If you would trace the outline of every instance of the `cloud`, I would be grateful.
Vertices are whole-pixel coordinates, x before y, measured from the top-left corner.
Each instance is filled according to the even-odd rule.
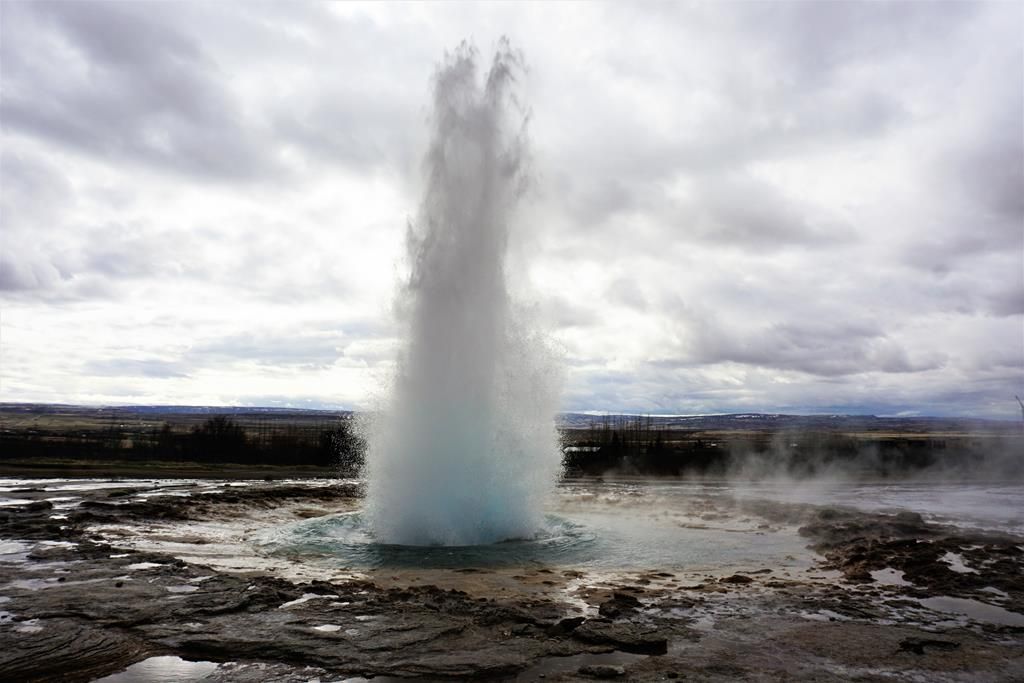
[[[277,164],[225,82],[227,78],[197,40],[175,25],[172,5],[141,6],[115,2],[43,2],[19,4],[6,8],[3,57],[5,94],[0,110],[6,128],[117,162],[135,162],[166,170],[214,178],[243,178],[273,171]]]
[[[608,286],[606,294],[607,299],[613,302],[632,309],[643,311],[647,309],[649,304],[640,286],[635,278],[623,276],[615,280]]]
[[[403,227],[418,205],[431,73],[444,52],[470,36],[485,54],[503,32],[524,51],[529,67],[518,92],[529,110],[534,181],[513,233],[512,290],[525,291],[567,358],[567,408],[669,412],[761,410],[957,413],[1016,417],[1004,395],[1024,394],[1024,137],[1024,34],[1024,8],[1012,3],[786,2],[709,5],[467,5],[456,15],[431,5],[116,3],[90,2],[4,3],[1,30],[0,301],[3,306],[0,387],[5,400],[285,403],[366,406],[383,383],[396,351],[392,304],[407,267],[402,258]]]
[[[679,356],[656,359],[655,364],[664,367],[695,367],[725,363],[736,363],[760,368],[793,371],[824,377],[836,377],[874,372],[895,373],[912,373],[936,369],[942,365],[943,357],[936,352],[913,362],[904,347],[886,335],[882,329],[869,323],[806,321],[776,323],[763,326],[725,326],[712,313],[693,313],[682,325],[683,345]]]
[[[175,378],[189,377],[181,363],[156,359],[107,359],[88,362],[82,369],[83,373],[87,374],[111,377],[144,377],[148,379]]]
[[[260,332],[227,336],[195,344],[183,355],[186,363],[207,366],[219,363],[232,363],[240,361],[250,361],[260,365],[275,367],[304,366],[317,367],[330,365],[343,356],[343,339],[340,334],[327,331],[313,334],[305,333],[293,335],[265,330]]]
[[[689,224],[691,232],[697,239],[755,250],[772,249],[791,245],[814,246],[849,241],[853,234],[850,228],[820,210],[817,215],[784,196],[775,188],[746,174],[734,174],[723,176],[716,175],[703,178],[694,184],[692,204],[682,210],[680,220]]]

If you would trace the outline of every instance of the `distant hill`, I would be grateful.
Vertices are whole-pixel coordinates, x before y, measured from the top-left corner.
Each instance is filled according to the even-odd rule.
[[[619,414],[599,415],[583,413],[565,413],[560,416],[560,427],[567,429],[583,429],[602,426],[606,422],[613,426],[638,419],[650,424],[650,428],[713,431],[825,431],[927,433],[940,432],[1004,431],[1017,428],[1020,423],[1013,421],[954,417],[880,417],[872,415],[794,415],[767,413],[749,413],[702,415],[654,416],[623,415]]]
[[[352,415],[352,411],[269,407],[237,406],[190,406],[156,405],[104,406],[87,406],[68,404],[0,403],[0,413],[19,413],[47,415],[74,413],[101,413],[111,415],[258,415],[272,416],[333,417]]]
[[[651,428],[659,429],[711,431],[819,431],[924,433],[944,432],[1006,431],[1020,428],[1020,421],[957,417],[882,417],[871,415],[796,415],[772,413],[740,413],[732,414],[653,416],[618,414],[597,414],[568,412],[558,415],[558,427],[565,429],[584,429],[601,426],[606,423],[614,427],[640,419]],[[277,407],[140,405],[126,406],[83,406],[64,404],[0,403],[0,415],[23,416],[51,416],[86,415],[113,419],[137,417],[150,420],[176,417],[198,419],[203,416],[222,415],[285,421],[289,419],[304,421],[339,418],[351,416],[353,411]]]

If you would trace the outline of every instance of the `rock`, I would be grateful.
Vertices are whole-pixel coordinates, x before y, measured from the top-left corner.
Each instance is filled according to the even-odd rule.
[[[619,592],[613,592],[613,599],[618,602],[631,607],[639,607],[640,603],[639,599],[632,595]]]
[[[937,650],[948,651],[954,650],[960,648],[960,643],[952,641],[948,641],[933,639],[922,639],[908,638],[900,641],[900,651],[911,652],[918,655],[925,655],[925,648],[932,648]]]
[[[908,511],[901,511],[895,515],[895,520],[902,524],[917,526],[923,526],[925,523],[922,517],[919,513]]]
[[[634,596],[630,594],[619,592],[614,592],[612,598],[600,604],[598,611],[600,616],[611,619],[633,612],[641,605],[640,601]]]
[[[5,681],[91,680],[113,673],[145,657],[152,648],[145,642],[117,630],[76,623],[65,619],[49,620],[47,629],[30,638],[11,630],[0,632],[0,667]]]
[[[630,623],[614,623],[610,620],[598,619],[592,619],[586,621],[573,631],[572,638],[586,643],[610,646],[622,651],[639,654],[665,654],[667,650],[667,639],[658,634],[656,630]]]
[[[585,621],[585,617],[572,617],[562,619],[548,629],[547,634],[550,636],[556,636],[565,635],[572,632],[577,628]]]
[[[578,669],[578,673],[585,676],[602,679],[607,679],[625,676],[625,669],[621,666],[599,664],[583,665]]]
[[[728,577],[724,577],[718,580],[720,583],[741,584],[748,584],[754,581],[751,577],[738,574],[735,574]]]

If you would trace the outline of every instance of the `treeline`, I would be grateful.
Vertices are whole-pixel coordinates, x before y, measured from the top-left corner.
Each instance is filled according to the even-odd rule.
[[[835,473],[858,476],[900,476],[926,472],[1014,478],[1024,477],[1023,439],[1018,435],[854,435],[833,431],[748,431],[716,432],[663,428],[656,419],[644,416],[610,416],[595,419],[588,427],[562,431],[565,474],[572,476],[614,473],[659,476],[781,476],[804,477]]]
[[[628,416],[616,415],[597,418],[587,427],[563,431],[563,466],[568,475],[598,475],[613,471],[624,473],[652,475],[678,475],[686,471],[708,471],[717,467],[725,467],[728,454],[719,443],[692,437],[692,432],[661,427],[651,416]]]
[[[150,460],[232,464],[337,467],[343,474],[355,474],[362,468],[365,447],[350,417],[314,424],[276,424],[265,421],[243,424],[227,416],[213,416],[198,425],[187,427],[165,422],[160,428],[148,429],[116,424],[97,430],[4,430],[0,435],[0,458],[52,458],[143,461]]]

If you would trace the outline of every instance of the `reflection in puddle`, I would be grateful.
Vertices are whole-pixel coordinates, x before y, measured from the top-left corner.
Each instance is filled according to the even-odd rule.
[[[341,626],[333,624],[326,624],[313,627],[314,630],[324,632],[336,632],[340,630]]]
[[[277,608],[282,609],[303,604],[314,599],[337,599],[337,596],[333,595],[328,595],[309,593],[305,593],[299,598],[284,603]]]
[[[174,656],[160,656],[150,658],[132,665],[123,671],[94,681],[94,683],[162,683],[193,682],[202,680],[218,668],[216,663],[207,661],[193,662]]]
[[[583,666],[620,666],[624,667],[630,664],[647,658],[647,656],[622,652],[613,652],[605,654],[583,654],[565,657],[551,657],[543,659],[540,663],[525,670],[516,677],[515,681],[534,681],[553,674],[570,674],[575,673]]]
[[[1024,626],[1024,615],[1009,611],[1000,607],[974,600],[944,596],[919,599],[920,604],[926,608],[935,611],[962,614],[976,621],[1009,626]]]
[[[978,571],[965,565],[962,557],[958,554],[950,552],[946,552],[944,556],[939,560],[949,565],[950,570],[959,573],[978,573]]]
[[[870,573],[874,581],[882,585],[901,586],[910,586],[913,584],[906,580],[903,572],[890,568],[872,571]]]
[[[838,613],[827,609],[822,609],[815,612],[803,612],[799,614],[802,618],[814,621],[829,621],[833,622],[838,621],[849,621],[850,617]]]

